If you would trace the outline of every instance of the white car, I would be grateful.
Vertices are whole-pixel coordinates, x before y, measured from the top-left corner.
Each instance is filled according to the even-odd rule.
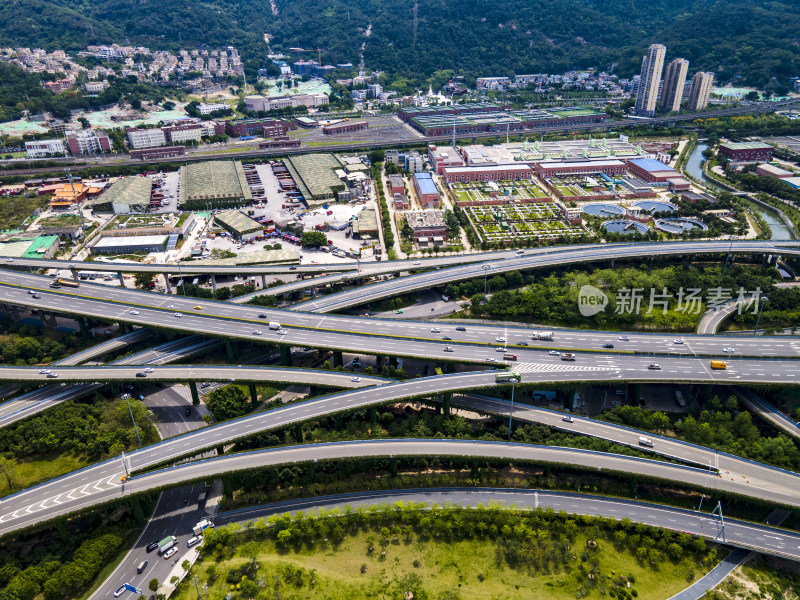
[[[559,356],[560,354],[560,352],[554,350],[550,350],[552,351],[549,351],[549,355],[554,356]]]
[[[446,346],[444,349],[445,352],[452,352],[454,351],[452,346]]]
[[[283,329],[277,331],[278,336],[279,335],[286,335],[288,332],[285,330],[281,330]]]
[[[167,306],[167,309],[170,310],[174,310],[175,308],[175,306],[171,304]]]
[[[736,352],[734,351],[736,350],[732,347],[725,347],[724,349],[723,347],[723,352],[730,353]]]
[[[151,367],[146,367],[144,370],[145,373],[154,373],[154,369]]]
[[[168,559],[179,551],[177,547],[173,547],[163,554],[164,559]]]
[[[127,592],[126,584],[121,586],[114,592],[114,597],[117,598],[121,596],[126,590]]]
[[[617,340],[622,341],[629,341],[629,337],[627,336],[621,336],[617,338],[619,339]]]
[[[13,259],[9,257],[10,258],[6,258],[6,262],[13,262]]]
[[[440,333],[440,328],[436,327],[435,327],[430,330],[433,333]]]
[[[496,350],[496,352],[506,352],[506,348],[502,347],[497,347]]]
[[[497,337],[496,340],[498,342],[505,342],[507,341],[505,337]]]
[[[421,262],[417,260],[416,262],[415,260],[413,264],[416,265],[420,265],[421,263]]]
[[[254,335],[262,335],[262,331],[258,330],[253,330],[252,333]]]
[[[680,345],[684,344],[684,340],[682,339],[675,339],[673,344]]]
[[[360,382],[360,378],[358,377],[351,377],[351,382]]]
[[[174,313],[174,317],[178,318],[182,318],[183,315],[180,313]]]
[[[574,421],[572,417],[567,415],[567,416],[562,417],[562,421],[570,423],[573,423]]]
[[[132,315],[139,315],[139,311],[137,310],[131,310],[130,313]]]

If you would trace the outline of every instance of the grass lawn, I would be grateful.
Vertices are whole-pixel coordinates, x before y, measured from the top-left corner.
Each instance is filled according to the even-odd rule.
[[[280,552],[271,541],[259,542],[256,557],[259,566],[253,581],[264,586],[259,597],[279,597],[283,600],[308,599],[344,600],[367,598],[402,598],[402,593],[410,587],[416,598],[492,599],[571,600],[576,597],[576,591],[588,578],[581,572],[582,558],[588,539],[578,534],[571,549],[574,553],[567,568],[538,571],[533,568],[510,568],[506,562],[497,563],[496,542],[490,537],[447,543],[415,539],[406,545],[402,537],[386,545],[386,556],[381,557],[381,547],[376,543],[372,556],[367,555],[367,533],[346,537],[337,549],[329,545],[296,551]],[[653,600],[666,599],[687,586],[687,576],[695,568],[695,578],[702,575],[694,562],[688,557],[676,562],[665,559],[660,562],[658,571],[643,565],[628,551],[617,552],[609,539],[598,539],[598,577],[633,576],[635,582],[630,589],[638,592],[638,598]],[[209,598],[223,598],[237,587],[225,581],[229,570],[248,564],[252,553],[245,556],[238,555],[218,562],[208,557],[197,563],[192,570],[201,588],[209,581],[205,570],[213,563],[218,577],[208,588]],[[184,585],[172,597],[181,600],[193,600],[196,594],[194,586]],[[596,588],[589,591],[588,597],[604,598]],[[232,538],[234,543],[243,538]]]
[[[0,497],[13,492],[62,475],[89,465],[91,461],[65,453],[39,457],[35,459],[18,461],[10,458],[9,462],[13,467],[13,472],[11,477],[14,488],[10,491],[5,477],[0,477]]]
[[[46,206],[50,199],[49,195],[29,197],[24,195],[0,198],[0,230],[14,229],[20,226],[25,219],[32,214],[35,209],[40,209]]]
[[[235,147],[218,150],[213,150],[205,151],[193,152],[190,154],[197,155],[204,155],[213,154],[228,153],[247,152],[253,150],[256,146],[239,146]]]

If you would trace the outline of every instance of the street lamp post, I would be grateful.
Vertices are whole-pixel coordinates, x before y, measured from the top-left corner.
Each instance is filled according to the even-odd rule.
[[[761,298],[761,303],[759,308],[759,312],[756,325],[754,331],[754,336],[757,335],[758,328],[760,321],[761,315],[763,311],[764,304],[769,300],[768,297],[765,296]]]
[[[489,265],[483,265],[482,268],[484,271],[484,305],[486,304],[487,300],[487,277],[488,271],[490,267]]]
[[[125,399],[134,427],[139,445],[141,448],[142,444],[141,439],[138,431],[138,427],[137,427],[127,395],[126,395]]]
[[[516,378],[511,380],[512,385],[511,404],[509,423],[508,430],[509,428],[508,438],[510,442],[511,437],[512,427],[513,416],[514,400],[514,395],[516,382]]]

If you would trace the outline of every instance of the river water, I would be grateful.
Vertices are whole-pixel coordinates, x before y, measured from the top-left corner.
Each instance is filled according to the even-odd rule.
[[[758,213],[770,227],[772,232],[771,240],[790,240],[794,239],[790,230],[784,223],[776,212],[753,203],[751,205],[754,211]],[[702,181],[709,187],[713,189],[718,189],[714,181],[706,177],[702,170],[702,163],[705,159],[701,153],[708,148],[707,144],[699,143],[688,159],[685,167],[687,172],[695,178]]]

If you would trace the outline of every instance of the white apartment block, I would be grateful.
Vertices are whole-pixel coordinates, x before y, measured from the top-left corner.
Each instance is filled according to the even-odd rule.
[[[62,139],[51,139],[49,140],[41,140],[25,142],[26,156],[33,159],[42,158],[46,158],[57,155],[64,155],[67,151]]]
[[[198,105],[198,110],[201,115],[207,115],[215,111],[226,110],[230,109],[229,105],[225,103],[202,103]]]
[[[129,144],[133,149],[149,148],[163,146],[166,144],[166,138],[164,132],[160,129],[127,129],[127,135]]]

